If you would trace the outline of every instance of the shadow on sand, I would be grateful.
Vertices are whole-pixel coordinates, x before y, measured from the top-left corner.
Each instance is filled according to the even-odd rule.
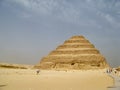
[[[0,85],[0,87],[4,87],[8,85],[3,84],[5,85]]]

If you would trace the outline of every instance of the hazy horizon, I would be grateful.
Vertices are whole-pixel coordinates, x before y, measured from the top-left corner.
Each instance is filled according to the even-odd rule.
[[[109,64],[114,67],[119,66],[120,66],[120,32],[120,0],[0,0],[0,62],[14,63],[23,64],[34,64],[39,63],[41,58],[47,55],[52,50],[53,50],[59,45],[63,44],[64,41],[75,35],[82,35],[86,37],[91,43],[95,45],[95,46],[101,53],[106,59]]]

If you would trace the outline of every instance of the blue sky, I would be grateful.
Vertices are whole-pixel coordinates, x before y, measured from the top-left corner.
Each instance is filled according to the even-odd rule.
[[[120,0],[0,0],[0,62],[16,63],[25,64],[35,64],[39,62],[42,57],[47,55],[50,51],[55,49],[58,45],[63,44],[64,40],[69,39],[71,36],[76,35],[83,35],[93,43],[96,47],[106,58],[108,63],[113,66],[119,66],[120,64],[120,30]]]

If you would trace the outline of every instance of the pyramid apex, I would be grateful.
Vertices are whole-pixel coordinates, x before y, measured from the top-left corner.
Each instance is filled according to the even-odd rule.
[[[76,36],[72,36],[71,39],[83,38],[86,38],[82,35],[74,35]]]

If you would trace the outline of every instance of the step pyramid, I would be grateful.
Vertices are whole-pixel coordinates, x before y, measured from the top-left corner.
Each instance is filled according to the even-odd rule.
[[[64,42],[63,45],[58,46],[55,50],[52,51],[46,56],[41,59],[39,64],[35,65],[36,68],[47,69],[56,69],[60,70],[58,69],[64,70],[73,69],[77,70],[82,69],[88,69],[105,68],[109,66],[107,63],[105,58],[100,54],[99,50],[96,49],[94,45],[89,42],[84,36],[74,36]]]

